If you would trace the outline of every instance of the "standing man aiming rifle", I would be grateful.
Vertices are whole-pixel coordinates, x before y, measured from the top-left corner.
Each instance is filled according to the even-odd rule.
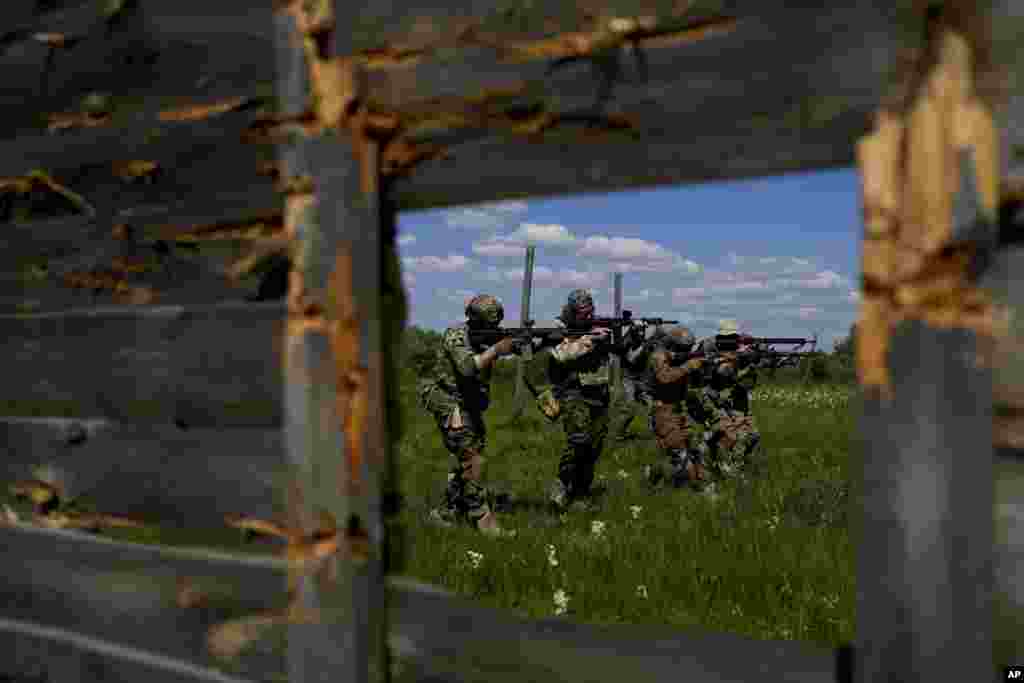
[[[548,351],[548,373],[552,390],[539,395],[551,399],[540,402],[545,415],[561,415],[566,436],[566,443],[558,468],[558,474],[551,491],[550,499],[557,511],[563,511],[577,502],[587,508],[597,462],[600,457],[608,431],[610,396],[610,362],[612,354],[624,355],[623,330],[632,323],[632,315],[624,311],[622,318],[598,318],[594,316],[593,298],[587,290],[577,289],[570,293],[558,322],[562,339]],[[640,318],[639,323],[661,324],[669,321],[652,318]],[[559,335],[556,331],[552,336],[557,340]]]
[[[435,367],[435,376],[421,381],[418,394],[421,405],[434,417],[446,448],[456,460],[449,474],[441,506],[431,511],[430,520],[443,526],[450,526],[459,521],[466,521],[488,535],[510,535],[498,526],[493,508],[493,494],[482,483],[483,450],[486,444],[486,432],[483,414],[490,404],[490,386],[495,362],[498,357],[513,353],[519,344],[513,337],[503,337],[487,345],[471,342],[473,331],[496,330],[505,316],[503,306],[494,296],[482,294],[472,298],[466,306],[466,323],[448,328],[443,336]]]

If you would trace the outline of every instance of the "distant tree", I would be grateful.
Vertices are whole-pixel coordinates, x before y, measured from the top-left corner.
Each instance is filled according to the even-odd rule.
[[[405,331],[402,347],[402,365],[419,376],[427,375],[433,370],[442,336],[440,332],[415,326],[409,326]]]
[[[836,340],[833,345],[833,353],[844,360],[848,359],[852,360],[855,351],[854,348],[855,342],[856,322],[850,326],[850,330],[848,336],[842,337]]]

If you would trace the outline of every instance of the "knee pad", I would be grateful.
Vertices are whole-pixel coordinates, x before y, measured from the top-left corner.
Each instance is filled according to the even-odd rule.
[[[568,444],[574,448],[588,447],[592,445],[592,440],[590,434],[579,432],[570,433],[567,438]]]

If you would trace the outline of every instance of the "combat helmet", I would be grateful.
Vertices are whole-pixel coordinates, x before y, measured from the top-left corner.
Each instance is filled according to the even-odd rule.
[[[466,306],[465,313],[469,322],[483,325],[494,326],[498,326],[504,318],[504,311],[503,306],[497,298],[491,295],[481,294],[470,299]]]
[[[567,303],[566,312],[576,319],[586,319],[592,317],[594,310],[594,305],[593,298],[589,291],[582,289],[575,289],[569,294]]]
[[[732,319],[724,319],[720,321],[718,333],[719,336],[731,336],[738,335],[738,325],[736,321]]]
[[[684,352],[690,350],[693,346],[695,342],[694,336],[688,328],[683,326],[673,326],[666,329],[663,337],[665,345],[674,351]]]

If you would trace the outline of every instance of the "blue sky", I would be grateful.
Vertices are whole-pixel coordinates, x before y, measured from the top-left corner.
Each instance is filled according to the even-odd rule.
[[[539,320],[554,318],[572,288],[583,287],[592,290],[599,315],[613,314],[612,273],[623,272],[624,307],[638,315],[679,319],[699,335],[714,333],[720,318],[737,318],[742,331],[759,336],[819,336],[820,345],[830,350],[834,338],[845,336],[857,313],[860,221],[858,176],[852,169],[733,182],[470,206],[399,215],[399,241],[410,304],[410,324],[438,330],[463,319],[464,301],[475,293],[492,293],[504,302],[507,325],[518,324],[525,245],[536,245],[532,318]]]

